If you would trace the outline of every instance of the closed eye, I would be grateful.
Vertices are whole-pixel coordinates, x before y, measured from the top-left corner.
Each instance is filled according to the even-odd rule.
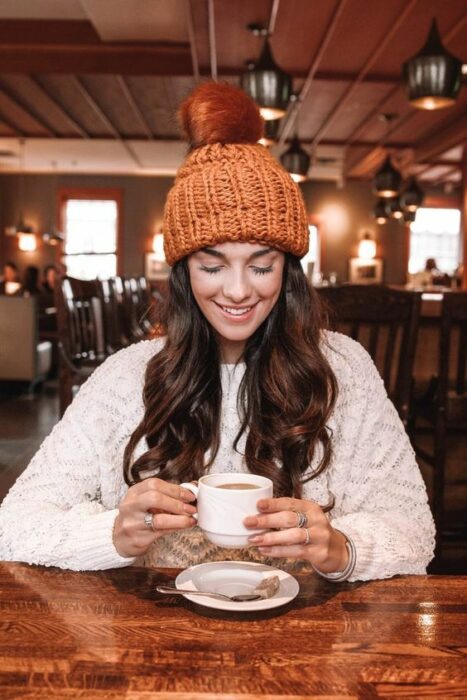
[[[261,267],[253,266],[252,268],[255,274],[261,275],[266,274],[270,272],[272,272],[272,264],[271,266],[265,267]]]

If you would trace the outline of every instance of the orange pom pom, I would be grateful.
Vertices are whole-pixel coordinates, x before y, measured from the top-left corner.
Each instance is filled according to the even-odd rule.
[[[253,100],[241,89],[228,84],[210,82],[199,85],[182,104],[179,113],[180,119],[192,148],[214,143],[231,144],[255,144],[263,134],[264,123],[257,106]]]

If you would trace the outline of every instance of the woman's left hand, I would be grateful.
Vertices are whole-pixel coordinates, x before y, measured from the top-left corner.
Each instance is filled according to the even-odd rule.
[[[344,570],[348,562],[348,552],[344,535],[333,528],[320,506],[314,502],[285,497],[282,498],[260,499],[257,504],[260,515],[246,517],[244,525],[249,528],[271,530],[263,534],[250,536],[249,540],[251,544],[258,547],[262,554],[271,557],[282,557],[306,560],[323,573],[332,573]],[[300,527],[300,514],[306,516],[305,524]]]

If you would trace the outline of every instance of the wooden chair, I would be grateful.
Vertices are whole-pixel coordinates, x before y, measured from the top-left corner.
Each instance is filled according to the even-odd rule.
[[[86,380],[97,366],[105,360],[109,353],[109,344],[106,339],[102,305],[99,294],[97,281],[86,281],[68,277],[61,280],[56,289],[56,298],[58,329],[60,406],[60,416],[72,401],[74,389]]]
[[[359,341],[368,351],[380,372],[389,395],[395,405],[404,424],[408,423],[412,381],[412,371],[414,359],[421,302],[421,294],[398,290],[378,285],[343,285],[317,288],[321,298],[326,302],[330,315],[331,327]]]
[[[452,292],[444,294],[442,305],[439,338],[438,369],[429,386],[423,395],[414,397],[410,425],[410,431],[416,454],[433,469],[433,511],[438,533],[437,546],[437,555],[441,554],[442,540],[448,538],[467,539],[467,527],[446,531],[446,522],[444,504],[447,449],[447,440],[450,433],[461,432],[467,435],[467,292]],[[420,436],[427,431],[419,424],[420,419],[429,426],[432,440],[432,450],[420,444]]]

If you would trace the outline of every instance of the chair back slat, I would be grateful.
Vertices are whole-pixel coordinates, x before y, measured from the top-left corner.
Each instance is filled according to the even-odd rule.
[[[365,346],[374,361],[382,377],[389,394],[405,423],[408,417],[412,379],[412,373],[417,335],[421,301],[421,294],[400,290],[378,285],[343,285],[336,287],[325,287],[316,289],[331,310],[331,327],[345,333]]]

